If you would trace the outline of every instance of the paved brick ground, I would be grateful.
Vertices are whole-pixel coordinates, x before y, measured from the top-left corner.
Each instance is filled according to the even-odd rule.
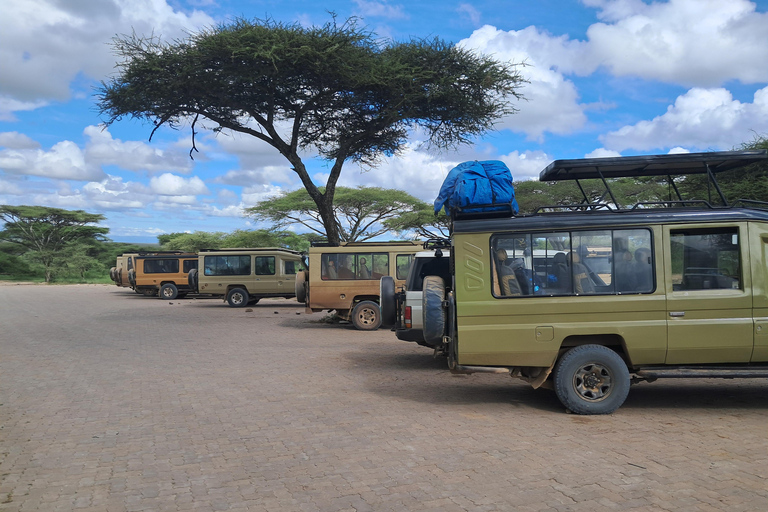
[[[768,384],[764,381],[662,381],[634,386],[625,405],[610,417],[587,417],[565,414],[553,394],[498,375],[453,376],[423,348],[396,340],[389,331],[362,333],[345,326],[325,324],[290,301],[264,301],[250,311],[227,308],[218,300],[160,301],[108,286],[0,286],[0,511],[145,511],[226,510],[291,511],[682,510],[768,511]]]

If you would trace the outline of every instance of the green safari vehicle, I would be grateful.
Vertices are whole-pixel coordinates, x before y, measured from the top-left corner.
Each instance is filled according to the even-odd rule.
[[[457,373],[508,373],[539,387],[552,388],[566,409],[579,414],[610,414],[623,404],[633,383],[661,378],[726,377],[768,377],[768,205],[746,200],[729,205],[716,183],[715,174],[768,160],[765,150],[555,161],[541,172],[540,181],[599,179],[606,185],[608,200],[590,201],[587,196],[577,205],[550,207],[525,216],[455,215],[451,229],[451,282],[436,276],[425,277],[423,299],[424,329],[447,357],[450,369]],[[622,207],[617,204],[608,184],[613,177],[667,176],[675,200]],[[677,188],[680,175],[706,174],[717,201],[684,201]]]

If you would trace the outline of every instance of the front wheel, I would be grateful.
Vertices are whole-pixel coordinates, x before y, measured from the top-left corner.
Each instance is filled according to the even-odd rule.
[[[244,289],[240,288],[234,288],[228,292],[227,297],[227,301],[230,307],[243,307],[247,305],[249,300],[249,296],[248,292]]]
[[[167,283],[162,285],[159,291],[159,298],[163,300],[170,300],[178,298],[178,288],[172,283]]]
[[[630,375],[626,364],[616,352],[604,346],[598,345],[583,345],[571,349],[562,356],[555,367],[553,379],[557,397],[566,408],[577,414],[608,414],[613,412],[623,404],[628,394],[630,385]]]
[[[361,301],[356,305],[352,311],[351,319],[355,328],[359,330],[375,330],[379,328],[381,324],[381,313],[378,304],[372,301]]]

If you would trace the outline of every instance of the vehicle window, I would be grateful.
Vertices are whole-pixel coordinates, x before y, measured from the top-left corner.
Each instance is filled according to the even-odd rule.
[[[129,257],[127,260],[127,270],[129,270],[133,269],[133,261],[132,257]]]
[[[739,248],[739,235],[737,227],[709,229],[675,230],[670,233],[673,290],[741,289],[741,266]]]
[[[321,255],[321,276],[323,280],[378,280],[383,276],[388,274],[388,259],[389,257],[387,253],[358,253],[348,254],[329,253]]]
[[[184,260],[183,263],[183,273],[187,273],[192,269],[197,269],[198,267],[198,262],[197,258],[192,260]]]
[[[297,263],[299,262],[293,261],[284,261],[284,274],[289,275],[296,274],[297,272]]]
[[[654,285],[650,231],[646,229],[628,230],[598,230],[594,231],[518,234],[494,237],[492,243],[493,293],[497,296],[507,297],[541,295],[581,295],[623,293],[651,293],[654,289]]]
[[[251,271],[251,257],[247,255],[228,255],[224,256],[204,256],[204,275],[209,276],[240,275],[250,275]]]
[[[442,257],[418,258],[414,259],[414,271],[411,275],[411,281],[407,285],[409,291],[423,291],[423,281],[425,276],[434,275],[442,277],[445,284],[449,288],[452,284],[450,269],[450,257],[446,255]]]
[[[144,260],[144,273],[179,273],[179,260],[175,258],[173,259],[154,259]]]
[[[254,273],[257,275],[275,275],[275,256],[255,256],[255,268]]]
[[[414,254],[400,254],[396,256],[396,279],[403,280],[407,278],[408,274],[410,268],[414,258]]]

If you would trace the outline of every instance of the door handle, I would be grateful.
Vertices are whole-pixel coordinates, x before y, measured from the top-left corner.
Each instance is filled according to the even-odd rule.
[[[672,317],[683,317],[685,316],[685,312],[669,312],[669,316]]]

